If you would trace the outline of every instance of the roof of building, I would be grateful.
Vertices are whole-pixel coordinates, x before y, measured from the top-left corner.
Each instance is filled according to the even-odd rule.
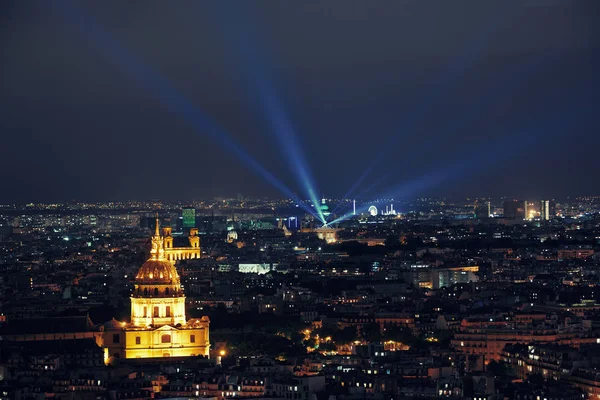
[[[50,340],[25,342],[21,342],[27,350],[28,354],[37,354],[44,355],[56,353],[67,354],[81,354],[87,351],[102,353],[102,350],[93,338],[89,338],[87,339]]]
[[[114,318],[113,318],[110,320],[103,324],[105,330],[117,330],[122,328],[123,327],[123,323],[119,321],[118,321]]]
[[[137,284],[176,284],[179,280],[179,276],[173,263],[165,259],[161,260],[153,259],[151,258],[142,265],[137,274],[135,279]]]
[[[1,335],[18,334],[42,334],[65,333],[87,332],[95,330],[94,325],[88,316],[71,316],[69,317],[60,317],[38,318],[20,319],[10,320],[4,325],[0,331]]]

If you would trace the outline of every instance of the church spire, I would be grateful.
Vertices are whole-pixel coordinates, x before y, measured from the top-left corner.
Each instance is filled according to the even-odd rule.
[[[155,233],[155,237],[159,237],[160,236],[159,225],[159,220],[158,213],[156,213],[156,224]]]
[[[158,216],[157,212],[156,219],[156,225],[155,234],[152,238],[151,258],[155,260],[165,260],[164,251],[164,240],[162,236],[161,238],[160,231],[160,225]]]

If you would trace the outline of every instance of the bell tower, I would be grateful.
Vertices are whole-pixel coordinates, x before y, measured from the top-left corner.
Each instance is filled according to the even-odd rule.
[[[163,229],[164,241],[164,245],[165,249],[172,249],[173,247],[172,227],[166,227],[164,228]]]
[[[197,228],[193,228],[190,231],[188,239],[189,237],[189,242],[191,247],[194,248],[200,248],[200,238],[198,235],[198,230]]]
[[[151,240],[152,244],[151,251],[151,260],[155,260],[164,259],[164,243],[163,238],[160,234],[160,230],[158,214],[156,218],[156,223],[155,234]]]

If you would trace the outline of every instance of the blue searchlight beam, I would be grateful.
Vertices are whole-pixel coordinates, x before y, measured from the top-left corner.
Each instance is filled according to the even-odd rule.
[[[509,147],[513,150],[507,154],[512,157],[528,149],[530,145],[546,141],[550,138],[571,129],[578,124],[584,124],[585,116],[594,116],[595,112],[594,99],[595,94],[593,89],[587,88],[583,92],[580,107],[573,105],[571,114],[562,114],[560,118],[542,121],[533,121],[521,132],[495,141],[495,143],[485,143],[478,149],[473,149],[466,154],[475,154],[475,157],[464,157],[463,161],[451,164],[446,167],[440,167],[428,174],[406,183],[398,185],[389,191],[377,197],[408,197],[448,180],[459,176],[463,178],[470,173],[481,172],[486,168],[499,164],[506,160],[507,153],[503,152],[488,153],[485,149],[491,147],[505,148]],[[327,223],[330,225],[341,222],[353,216],[351,212]],[[357,215],[367,210],[368,204],[357,208]],[[516,148],[510,146],[515,140],[519,141],[520,146]],[[544,137],[544,141],[540,141],[540,136]],[[477,168],[471,167],[477,164]]]
[[[468,65],[472,62],[485,46],[490,36],[500,28],[501,23],[507,20],[512,15],[504,15],[504,12],[498,11],[492,21],[485,21],[482,27],[482,35],[474,35],[474,40],[469,47],[469,51],[467,51],[453,63],[449,67],[434,86],[433,92],[429,93],[426,97],[410,115],[410,119],[400,131],[408,131],[412,130],[417,122],[425,117],[430,107],[437,101],[452,87],[465,72]],[[377,155],[342,198],[349,198],[352,194],[373,171],[379,163],[398,142],[403,137],[399,134],[394,136],[386,148]]]
[[[141,84],[172,112],[183,117],[197,132],[207,134],[211,139],[232,152],[243,162],[266,181],[288,197],[297,203],[310,214],[320,219],[318,215],[303,201],[269,171],[251,156],[224,131],[217,126],[210,118],[202,113],[184,96],[171,85],[167,79],[158,74],[138,60],[105,31],[90,17],[77,10],[70,2],[66,0],[52,4],[63,6],[59,9],[67,19],[78,27],[81,31],[92,39],[104,52],[110,56],[110,60],[120,67]]]
[[[303,188],[305,193],[317,212],[318,218],[323,224],[327,221],[321,209],[314,181],[309,166],[294,128],[271,80],[266,76],[275,76],[274,72],[269,70],[261,60],[266,58],[260,50],[257,40],[253,40],[257,35],[241,14],[242,9],[238,9],[238,13],[227,10],[227,18],[235,18],[233,23],[227,24],[227,28],[223,32],[236,49],[240,58],[240,62],[244,67],[240,69],[246,77],[247,83],[250,87],[252,95],[258,93],[260,111],[269,122],[270,132],[275,138],[281,151],[277,152],[282,155],[290,170]]]

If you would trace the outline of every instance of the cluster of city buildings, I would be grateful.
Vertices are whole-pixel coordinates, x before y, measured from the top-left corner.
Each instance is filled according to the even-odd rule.
[[[388,208],[386,213],[362,213],[325,228],[311,216],[299,215],[292,203],[251,201],[219,199],[209,205],[147,203],[100,205],[0,207],[0,398],[37,399],[206,398],[359,399],[440,398],[471,399],[563,399],[600,398],[600,308],[599,269],[600,207],[592,197],[560,203],[480,199],[454,204],[438,199],[422,199]],[[331,214],[338,208],[332,200]]]

